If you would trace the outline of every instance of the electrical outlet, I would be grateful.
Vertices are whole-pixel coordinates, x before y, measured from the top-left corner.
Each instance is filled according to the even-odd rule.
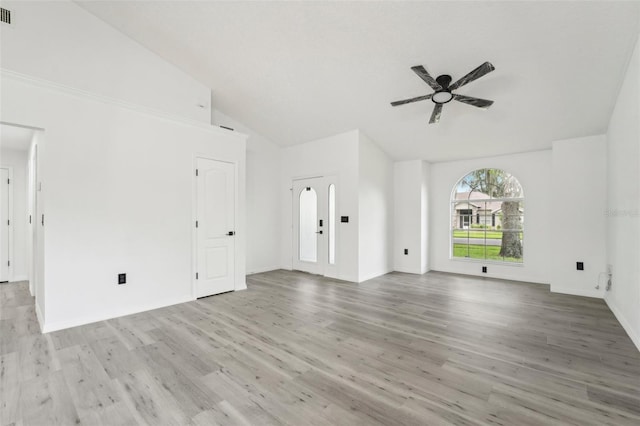
[[[126,284],[126,273],[120,273],[122,274],[118,274],[118,285]]]
[[[408,249],[404,249],[404,255],[408,255]]]
[[[487,266],[482,266],[482,273],[487,273]]]
[[[583,271],[584,269],[584,262],[576,262],[576,269],[580,271]]]

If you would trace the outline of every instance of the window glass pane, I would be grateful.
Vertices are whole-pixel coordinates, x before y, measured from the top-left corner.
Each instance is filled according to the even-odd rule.
[[[329,264],[335,264],[335,248],[336,244],[335,237],[335,221],[336,217],[335,212],[335,201],[336,197],[335,192],[335,185],[330,183],[328,191],[328,260]]]
[[[316,192],[313,188],[309,187],[300,192],[299,203],[299,260],[313,262],[317,262],[317,240],[318,236],[316,227],[317,223],[317,196]]]
[[[523,189],[515,177],[500,169],[479,169],[468,174],[457,183],[452,193],[451,219],[452,257],[463,258],[521,263],[523,258],[524,210]]]

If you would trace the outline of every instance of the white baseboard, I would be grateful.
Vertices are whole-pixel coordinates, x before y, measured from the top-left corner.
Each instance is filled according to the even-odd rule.
[[[602,299],[604,296],[604,290],[588,289],[579,289],[567,287],[559,287],[551,285],[550,291],[554,293],[558,293],[572,295],[587,297],[598,298]]]
[[[326,277],[329,278],[337,279],[339,280],[348,282],[357,283],[359,282],[357,276],[353,275],[343,274],[338,274],[338,277]],[[289,265],[285,266],[282,266],[278,268],[275,269],[278,269],[288,271],[294,271],[294,269]]]
[[[272,271],[280,269],[282,269],[281,267],[277,266],[269,266],[271,267],[252,268],[251,271],[247,272],[247,275],[257,274],[260,273]]]
[[[546,285],[550,285],[550,282],[543,281],[534,277],[517,275],[517,276],[498,273],[474,273],[446,268],[440,268],[436,269],[432,268],[428,271],[433,272],[437,272],[448,273],[473,277],[496,279],[520,282],[537,284]],[[514,266],[518,268],[521,266]]]
[[[27,275],[17,275],[19,276],[15,276],[9,281],[12,282],[17,282],[24,281],[28,281],[28,279]]]
[[[359,283],[385,275],[393,271],[390,269],[386,269],[386,270],[371,274],[369,274],[361,278],[357,281]]]
[[[616,318],[628,335],[639,351],[640,351],[640,336],[637,335],[630,324],[619,309],[612,300],[606,297],[604,299],[610,309]]]
[[[190,294],[174,300],[161,302],[148,305],[135,309],[124,311],[113,311],[106,313],[102,313],[81,318],[77,318],[54,322],[45,322],[43,326],[41,322],[41,329],[43,333],[47,333],[60,330],[88,324],[134,314],[187,302],[195,300]]]
[[[423,273],[419,270],[415,270],[407,268],[394,268],[393,271],[394,272],[406,273],[411,274],[422,275]]]

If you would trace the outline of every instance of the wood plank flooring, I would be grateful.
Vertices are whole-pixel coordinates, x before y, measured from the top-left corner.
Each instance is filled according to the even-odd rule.
[[[248,277],[248,290],[214,297],[44,335],[40,334],[27,284],[0,284],[0,425],[108,424],[189,425],[330,425],[477,425],[640,425],[640,354],[602,300],[549,293],[548,286],[433,273],[420,276],[394,273],[357,285],[294,272],[274,271]]]

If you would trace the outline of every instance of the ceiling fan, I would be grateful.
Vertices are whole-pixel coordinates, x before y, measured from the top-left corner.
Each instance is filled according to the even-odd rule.
[[[489,62],[486,62],[481,65],[458,80],[454,83],[450,84],[453,78],[449,75],[441,75],[434,79],[422,65],[415,66],[411,68],[414,72],[432,88],[435,92],[431,94],[403,100],[399,101],[391,102],[391,106],[396,106],[429,99],[435,104],[429,123],[437,123],[441,115],[443,105],[453,100],[457,101],[481,108],[487,108],[493,104],[493,101],[456,94],[451,92],[487,74],[496,68]]]

